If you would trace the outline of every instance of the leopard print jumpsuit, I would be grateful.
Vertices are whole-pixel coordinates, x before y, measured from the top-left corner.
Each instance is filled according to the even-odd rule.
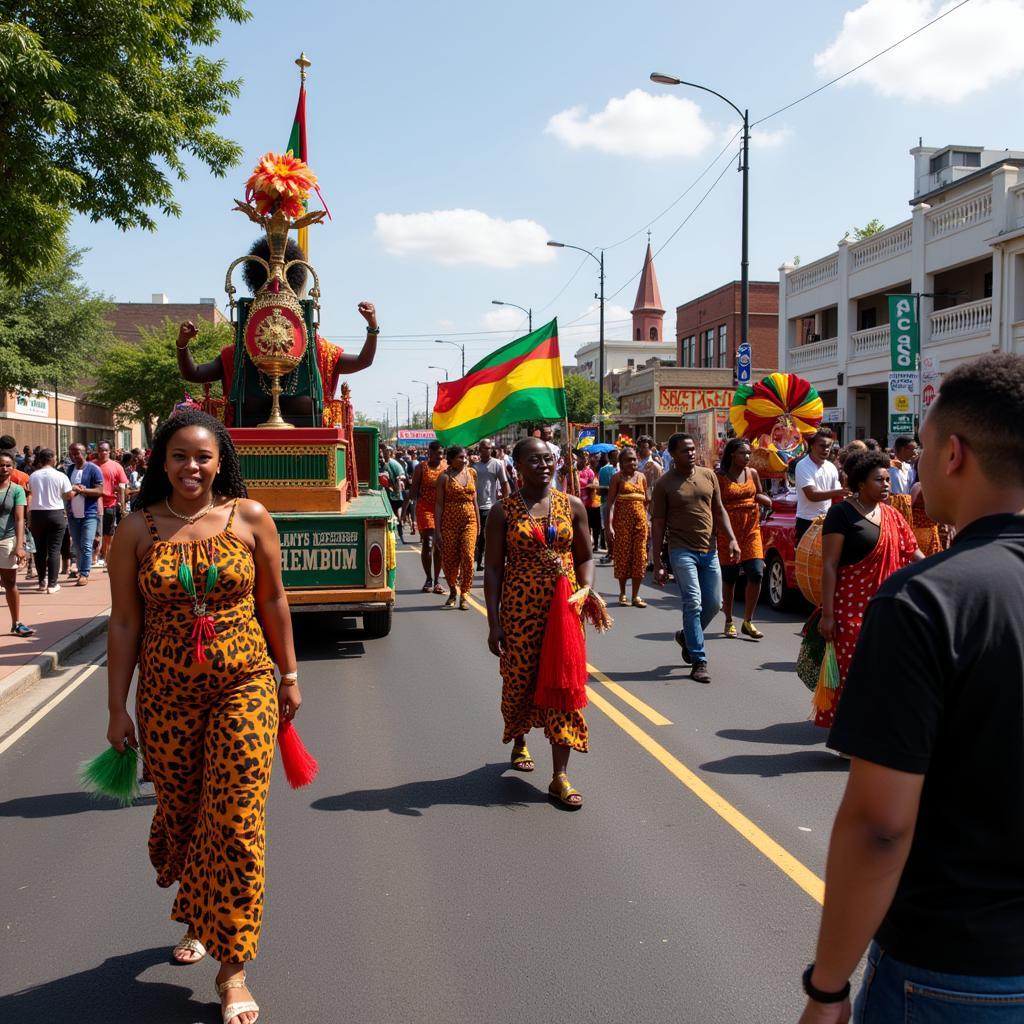
[[[588,727],[580,710],[569,712],[535,706],[533,702],[541,649],[552,596],[557,580],[557,571],[541,556],[538,544],[532,533],[533,523],[521,498],[515,494],[502,501],[506,519],[506,559],[500,601],[500,620],[505,636],[505,651],[499,662],[503,682],[501,707],[504,723],[503,743],[507,743],[535,728],[542,728],[549,742],[584,752],[588,751]],[[558,532],[552,549],[559,554],[573,590],[577,587],[573,563],[573,524],[569,498],[565,493],[551,490],[550,516],[536,521],[545,529],[551,522]]]
[[[161,888],[179,883],[171,918],[190,926],[213,958],[222,961],[246,961],[256,957],[262,917],[264,889],[265,809],[278,723],[278,702],[273,665],[254,608],[255,565],[249,548],[232,533],[233,507],[225,530],[208,541],[171,542],[161,540],[149,511],[143,511],[153,542],[140,562],[138,584],[146,610],[139,660],[137,719],[145,763],[154,786],[157,806],[150,832],[149,853]],[[190,636],[194,620],[192,600],[177,579],[180,562],[188,562],[200,594],[212,554],[220,572],[207,603],[217,634],[207,648],[208,661],[198,664]]]
[[[473,582],[474,556],[478,533],[476,503],[476,472],[470,467],[467,471],[467,482],[464,487],[447,473],[441,475],[437,486],[444,488],[444,502],[439,530],[441,549],[441,563],[444,576],[450,590],[465,595],[471,591]]]

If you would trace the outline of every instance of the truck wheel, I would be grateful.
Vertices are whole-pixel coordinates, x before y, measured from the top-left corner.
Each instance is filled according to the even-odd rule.
[[[363,624],[364,634],[367,639],[376,639],[385,637],[390,633],[392,624],[392,608],[388,606],[387,610],[368,612],[363,613]]]
[[[795,604],[796,591],[787,586],[785,564],[777,552],[771,552],[768,558],[765,575],[765,583],[769,605],[776,611],[786,611]]]

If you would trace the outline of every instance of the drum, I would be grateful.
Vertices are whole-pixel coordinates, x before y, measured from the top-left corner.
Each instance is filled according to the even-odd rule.
[[[799,588],[804,597],[815,606],[820,606],[822,598],[822,529],[825,517],[819,515],[806,531],[797,546],[795,554],[795,573]]]

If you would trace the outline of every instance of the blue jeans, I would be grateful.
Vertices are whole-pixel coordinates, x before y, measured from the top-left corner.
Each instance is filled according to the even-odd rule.
[[[1024,1020],[1024,976],[975,976],[947,974],[911,966],[895,960],[872,941],[863,983],[856,1000],[853,1018],[855,1024],[903,1024],[906,1020],[919,1024],[1007,1024]]]
[[[682,598],[683,632],[693,663],[706,663],[707,659],[704,646],[704,631],[721,609],[722,599],[722,583],[717,551],[702,553],[680,548],[669,548],[669,560]]]
[[[88,577],[91,571],[94,541],[97,533],[98,521],[97,516],[79,518],[69,515],[68,522],[75,558],[80,576]]]

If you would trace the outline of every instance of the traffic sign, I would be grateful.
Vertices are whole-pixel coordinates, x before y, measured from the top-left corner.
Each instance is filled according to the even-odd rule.
[[[751,361],[751,348],[749,343],[744,342],[738,347],[737,354],[737,361],[736,375],[737,383],[742,384],[748,384],[751,379],[752,370]]]

